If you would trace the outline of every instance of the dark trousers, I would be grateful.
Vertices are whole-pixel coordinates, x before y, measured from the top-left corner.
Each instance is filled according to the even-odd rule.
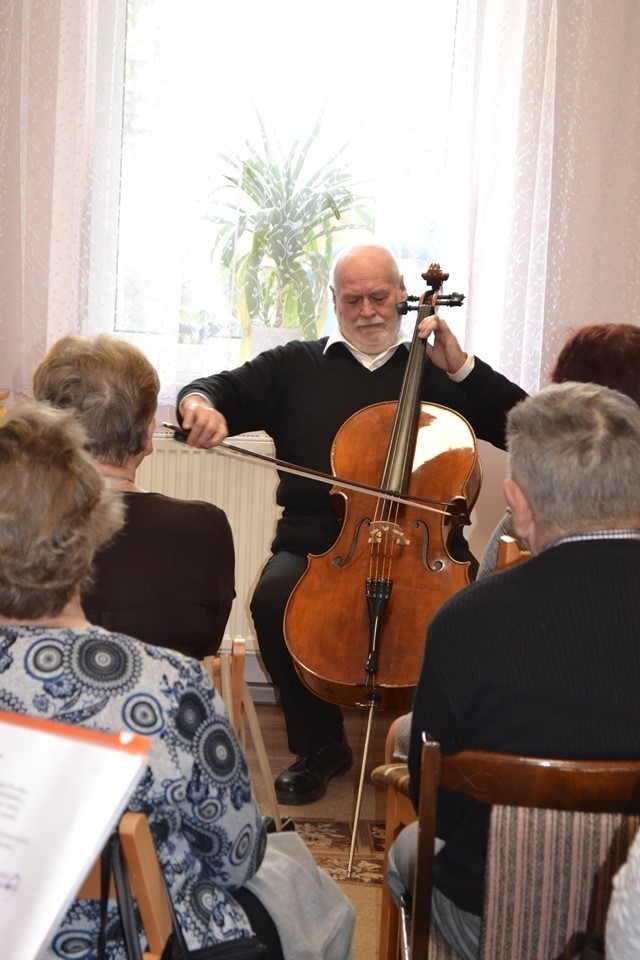
[[[272,555],[263,569],[253,594],[250,606],[262,659],[274,685],[278,688],[286,726],[289,750],[295,755],[305,756],[328,744],[341,740],[343,725],[342,711],[339,707],[321,699],[307,689],[299,677],[285,642],[283,626],[285,607],[290,594],[307,566],[307,558],[285,551]]]

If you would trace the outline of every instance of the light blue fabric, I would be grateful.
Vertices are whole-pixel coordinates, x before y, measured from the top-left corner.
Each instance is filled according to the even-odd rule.
[[[477,960],[479,949],[481,918],[458,908],[453,902],[444,896],[434,887],[432,894],[432,908],[431,921],[438,929],[449,946],[453,948],[462,960]],[[415,821],[402,829],[389,849],[386,880],[397,906],[404,894],[413,890],[413,879],[415,874],[418,834],[418,821]],[[434,848],[434,856],[444,847],[444,841],[436,837]]]
[[[255,874],[264,855],[266,839],[263,823],[253,797],[245,760],[221,699],[197,661],[97,627],[82,629],[47,629],[39,627],[0,627],[0,709],[104,731],[129,730],[152,738],[148,768],[129,806],[148,815],[158,852],[189,947],[198,947],[251,932],[246,917],[230,894]],[[91,960],[95,957],[98,902],[76,900],[42,959]],[[124,958],[123,945],[109,942],[109,960]],[[114,904],[109,920],[116,918]]]
[[[285,831],[269,834],[266,855],[256,876],[246,884],[247,889],[256,895],[268,911],[276,925],[286,960],[353,960],[352,941],[355,922],[355,911],[352,904],[333,879],[318,867],[298,833]]]
[[[432,923],[439,931],[449,946],[453,948],[460,960],[477,960],[479,953],[481,929],[481,918],[476,915],[463,911],[435,888],[432,897]]]

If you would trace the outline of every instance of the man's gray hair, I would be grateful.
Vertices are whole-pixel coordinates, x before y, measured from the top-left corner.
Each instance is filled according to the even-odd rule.
[[[516,405],[509,414],[507,424],[507,442],[509,454],[509,474],[523,489],[539,526],[565,533],[620,526],[622,520],[640,526],[640,409],[634,401],[619,392],[596,384],[569,382],[552,386]]]

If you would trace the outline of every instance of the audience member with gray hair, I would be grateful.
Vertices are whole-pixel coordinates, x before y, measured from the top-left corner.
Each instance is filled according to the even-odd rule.
[[[78,336],[65,336],[53,345],[36,370],[33,383],[35,398],[58,408],[73,410],[86,432],[88,449],[103,474],[123,493],[127,520],[120,534],[95,559],[93,580],[86,585],[82,598],[85,611],[92,622],[166,648],[175,649],[199,659],[215,654],[220,647],[235,593],[235,559],[232,532],[224,511],[210,502],[180,499],[142,490],[136,482],[136,472],[144,458],[152,452],[159,383],[157,372],[141,350],[124,340],[102,334],[93,340]],[[176,570],[180,570],[180,587],[176,588]]]
[[[637,649],[640,632],[640,483],[640,409],[633,399],[606,387],[588,383],[558,383],[514,406],[507,420],[508,476],[503,485],[516,532],[532,548],[532,558],[495,576],[476,581],[444,604],[428,626],[423,665],[414,700],[409,755],[412,800],[417,809],[422,733],[427,732],[447,754],[467,748],[553,758],[640,759],[640,660]],[[467,960],[477,957],[483,903],[488,811],[469,799],[443,791],[438,806],[437,833],[441,847],[436,857],[433,920],[458,954]],[[411,885],[416,828],[406,828],[392,848],[389,881],[395,896]]]

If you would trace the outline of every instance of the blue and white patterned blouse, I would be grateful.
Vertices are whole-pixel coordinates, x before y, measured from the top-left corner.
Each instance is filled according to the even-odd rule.
[[[251,932],[245,915],[230,894],[255,874],[263,858],[266,842],[264,827],[252,793],[246,762],[219,695],[197,661],[97,627],[82,628],[0,627],[0,709],[103,731],[129,730],[152,738],[148,767],[129,806],[148,815],[161,863],[189,946],[195,948]],[[90,960],[95,957],[98,922],[98,902],[76,900],[41,959]],[[125,957],[121,941],[115,946],[112,933],[108,955],[115,960]],[[116,923],[116,909],[114,904],[109,923]]]

